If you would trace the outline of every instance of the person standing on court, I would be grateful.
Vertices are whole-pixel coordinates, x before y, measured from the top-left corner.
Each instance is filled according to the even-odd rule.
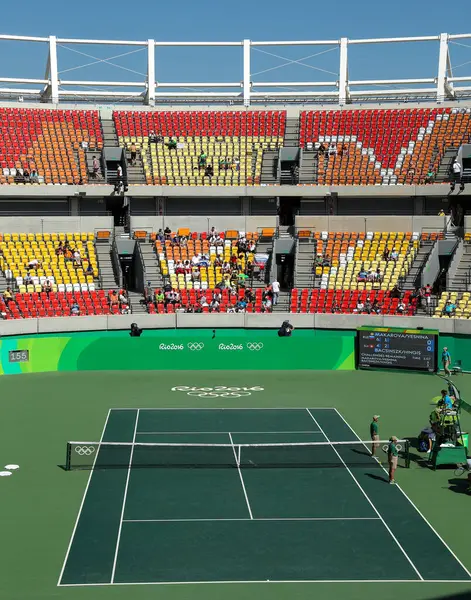
[[[449,368],[451,363],[451,356],[449,352],[447,347],[444,347],[442,353],[441,357],[442,363],[445,375],[451,376],[451,372]]]
[[[389,477],[389,484],[395,484],[395,480],[394,477],[398,462],[397,436],[392,436],[389,441],[388,448]]]
[[[376,457],[376,451],[379,447],[378,440],[379,442],[379,427],[378,423],[379,415],[374,415],[371,423],[370,424],[370,435],[372,442],[371,451],[371,455]]]

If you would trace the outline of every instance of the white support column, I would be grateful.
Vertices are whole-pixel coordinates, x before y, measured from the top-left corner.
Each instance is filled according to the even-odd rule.
[[[449,70],[451,70],[451,66],[449,54],[448,39],[448,34],[443,32],[440,36],[439,63],[438,66],[437,89],[437,102],[444,102],[447,97],[453,97],[452,85],[448,81]]]
[[[148,52],[147,75],[147,85],[148,87],[146,97],[146,104],[150,106],[155,106],[155,41],[152,39],[148,39]]]
[[[250,106],[251,96],[251,68],[250,64],[251,54],[251,41],[247,39],[243,39],[243,92],[244,106]]]
[[[49,97],[52,103],[58,103],[59,101],[58,67],[57,54],[57,43],[56,36],[49,36],[49,72],[50,86]]]
[[[350,98],[348,80],[348,38],[340,38],[340,57],[339,80],[339,104],[342,106],[349,102]]]

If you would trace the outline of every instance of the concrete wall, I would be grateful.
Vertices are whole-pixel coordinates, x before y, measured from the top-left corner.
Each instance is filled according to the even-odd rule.
[[[225,231],[229,229],[234,229],[240,231],[252,232],[264,227],[275,227],[277,223],[277,216],[212,216],[208,217],[190,216],[167,216],[163,217],[145,216],[131,216],[131,230],[144,230],[150,232],[156,232],[161,228],[168,227],[174,231],[181,227],[189,227],[192,231],[201,232],[208,232],[213,226],[219,231]]]
[[[446,217],[431,216],[296,216],[296,227],[301,228],[312,228],[318,231],[353,231],[357,232],[370,231],[399,231],[408,232],[437,231],[444,229],[446,221]]]
[[[201,328],[221,329],[234,328],[245,328],[249,329],[262,328],[278,329],[284,320],[289,320],[295,328],[308,329],[348,329],[353,330],[362,325],[393,327],[438,329],[441,333],[471,335],[471,320],[418,317],[316,314],[292,314],[288,313],[262,314],[188,314],[183,313],[172,315],[140,315],[65,317],[0,321],[0,335],[5,336],[44,333],[84,331],[117,330],[126,330],[135,321],[142,329]]]
[[[0,232],[35,233],[41,233],[94,232],[97,230],[111,230],[113,227],[113,218],[110,216],[82,216],[68,217],[60,216],[56,217],[52,216],[44,217],[26,217],[17,216],[13,217],[0,217]]]

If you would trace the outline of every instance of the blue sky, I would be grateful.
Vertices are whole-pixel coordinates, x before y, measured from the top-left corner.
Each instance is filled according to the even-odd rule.
[[[393,3],[365,0],[335,0],[328,2],[301,0],[292,3],[279,0],[239,0],[235,2],[204,3],[186,0],[175,2],[142,1],[138,3],[120,0],[110,3],[85,0],[79,3],[66,3],[55,0],[44,0],[40,3],[24,0],[20,13],[32,18],[3,20],[0,32],[4,34],[67,37],[94,39],[111,39],[177,41],[239,41],[245,38],[261,41],[276,40],[359,38],[436,35],[440,33],[467,33],[466,28],[471,29],[471,2],[462,2],[455,10],[436,0],[397,0]],[[435,77],[438,59],[438,44],[420,43],[414,44],[394,44],[350,47],[350,79],[378,78]],[[338,72],[338,48],[304,46],[295,48],[275,47],[252,51],[252,67],[253,79],[259,81],[317,81],[336,80]],[[63,46],[59,50],[59,66],[62,78],[86,80],[92,79],[138,81],[143,80],[146,69],[146,50],[119,46]],[[211,49],[205,48],[157,48],[156,53],[156,76],[159,81],[239,81],[242,77],[242,50],[238,48]],[[0,41],[0,76],[43,77],[47,55],[47,45]],[[471,38],[450,46],[455,75],[471,75]],[[130,52],[113,60],[121,69],[104,62],[78,69],[81,65]],[[304,61],[309,67],[296,64],[274,69],[289,60],[308,57]]]

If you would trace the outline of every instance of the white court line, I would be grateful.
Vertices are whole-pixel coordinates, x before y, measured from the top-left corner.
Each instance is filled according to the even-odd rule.
[[[301,517],[299,518],[256,518],[252,519],[242,518],[220,518],[213,519],[209,518],[195,519],[133,519],[125,520],[122,522],[131,523],[165,522],[204,522],[237,521],[235,522],[244,521],[250,522],[255,521],[333,521],[359,521],[380,520],[379,517],[352,517],[348,518],[338,517],[327,518],[321,517]]]
[[[380,519],[387,530],[401,551],[420,579],[423,580],[422,576],[417,568],[391,530],[384,520],[372,501],[362,487],[335,447],[336,446],[330,445],[351,476],[355,483],[363,494],[366,499]],[[326,440],[330,444],[332,444],[331,440],[327,436],[308,408],[306,410],[311,418],[315,423],[318,428],[322,431]]]
[[[92,469],[91,470],[87,482],[78,513],[75,523],[68,546],[62,567],[60,573],[57,585],[59,586],[62,578],[69,555],[75,534],[79,521],[88,491],[91,480],[94,470],[95,463],[99,454],[99,450],[95,455]],[[110,415],[112,409],[109,409],[105,421],[101,435],[100,439],[100,443],[102,442],[106,429]]]
[[[207,410],[218,411],[243,411],[250,410],[269,411],[276,410],[289,411],[287,410],[296,411],[305,411],[307,407],[256,407],[252,406],[244,407],[200,407],[189,406],[185,407],[142,407],[138,410],[145,411],[203,411]],[[317,411],[324,410],[335,410],[335,407],[316,407],[309,410]],[[121,411],[126,410],[136,410],[136,408],[124,407],[119,408],[113,408],[109,410]]]
[[[164,431],[150,432],[146,431],[144,432],[137,432],[137,435],[194,435],[217,434],[225,434],[228,432],[220,431],[207,431],[203,432],[197,431],[190,431],[170,432]],[[281,434],[309,434],[316,433],[321,434],[322,432],[313,430],[311,431],[302,431],[299,430],[295,431],[233,431],[230,433],[237,434],[272,434],[276,435]]]
[[[231,432],[227,432],[233,449],[234,457],[237,467],[242,487],[246,502],[251,521],[253,520],[253,516],[251,508],[246,489],[244,481],[236,451],[232,437]]]
[[[471,573],[464,565],[439,534],[414,503],[400,486],[401,485],[396,484],[396,486],[417,512],[422,519],[423,519],[433,532],[443,544],[471,579]],[[334,410],[342,420],[349,428],[358,440],[361,441],[358,435],[345,419],[339,411],[335,408]],[[382,467],[385,472],[387,472],[385,468]]]
[[[370,580],[355,579],[351,580],[273,580],[269,581],[263,580],[232,580],[210,581],[181,581],[175,582],[171,581],[149,582],[131,582],[103,583],[67,584],[63,584],[59,587],[92,587],[115,586],[152,585],[168,586],[183,585],[214,585],[241,584],[245,585],[250,584],[263,584],[267,585],[280,584],[327,584],[376,584],[380,583],[385,584],[398,584],[411,583],[423,585],[440,583],[451,584],[460,584],[464,583],[469,584],[469,580],[422,580],[414,579],[410,580],[404,579],[374,579]]]
[[[129,463],[126,481],[123,498],[122,509],[121,513],[114,557],[112,570],[111,577],[111,582],[113,585],[115,575],[121,535],[126,502],[132,465],[133,455],[135,446],[134,446],[138,424],[140,411],[137,409],[136,417],[133,435],[133,444],[131,448],[130,455]]]

